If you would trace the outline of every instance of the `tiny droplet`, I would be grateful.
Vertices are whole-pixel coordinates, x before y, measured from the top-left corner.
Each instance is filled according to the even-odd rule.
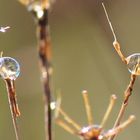
[[[10,57],[1,57],[0,60],[0,76],[4,79],[9,79],[14,80],[19,76],[20,72],[20,66],[18,62],[14,59]]]
[[[5,32],[11,27],[8,26],[4,27],[0,27],[0,32],[6,33]]]
[[[53,110],[56,108],[56,101],[55,103],[54,101],[50,103],[50,107],[52,111]]]
[[[39,20],[40,19],[42,18],[44,14],[44,10],[41,3],[42,2],[36,1],[34,2],[33,2],[28,6],[28,10],[31,11],[33,11]]]
[[[131,74],[140,75],[140,53],[136,53],[134,54],[133,54],[127,57],[126,59],[128,63],[128,65],[127,63],[128,69]]]

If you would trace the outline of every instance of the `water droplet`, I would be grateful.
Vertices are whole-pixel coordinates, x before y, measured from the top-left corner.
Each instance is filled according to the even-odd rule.
[[[50,103],[50,107],[52,111],[53,110],[56,108],[56,102],[54,101]]]
[[[0,32],[4,32],[3,33],[7,31],[10,27],[8,26],[4,27],[0,27]]]
[[[129,72],[136,75],[140,75],[140,53],[136,53],[134,54],[133,54],[127,57],[126,59],[128,63],[127,65],[128,67]]]
[[[32,2],[28,7],[28,10],[34,12],[34,13],[38,19],[41,19],[44,15],[44,8],[42,7],[42,3],[38,1],[34,1],[36,2]]]
[[[0,60],[0,76],[4,79],[9,79],[14,80],[19,76],[20,70],[20,66],[18,62],[14,59],[10,57],[1,57]]]

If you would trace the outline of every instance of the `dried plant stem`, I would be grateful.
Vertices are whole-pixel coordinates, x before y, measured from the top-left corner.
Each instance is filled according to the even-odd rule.
[[[85,89],[82,93],[84,101],[85,108],[87,116],[89,126],[90,125],[94,124],[93,123],[93,118],[91,108],[89,101],[88,94],[86,90]]]
[[[129,97],[131,96],[133,88],[134,83],[136,79],[136,75],[133,75],[132,73],[131,77],[130,82],[124,93],[124,98],[123,102],[121,106],[121,108],[119,112],[118,116],[115,122],[114,127],[115,128],[119,126],[125,111],[129,101]],[[110,140],[113,140],[115,138],[116,134],[112,136],[108,139]]]
[[[50,63],[51,58],[51,54],[50,52],[51,46],[49,33],[48,18],[48,10],[44,10],[44,14],[43,18],[39,19],[38,20],[37,30],[38,44],[38,50],[40,62],[40,65],[42,77],[42,82],[44,87],[44,91],[45,109],[45,126],[46,136],[46,140],[52,140],[52,135],[51,113],[51,109],[50,105],[51,101],[51,92],[50,85],[51,69],[52,71]]]
[[[76,134],[76,131],[68,126],[64,121],[60,119],[56,119],[56,123],[63,128],[68,132],[74,135]]]
[[[109,138],[111,136],[116,135],[120,132],[122,131],[135,120],[135,116],[134,115],[130,115],[132,116],[128,116],[130,117],[124,122],[115,128],[109,131],[105,134],[105,138]]]
[[[67,112],[63,112],[65,111],[61,109],[63,108],[59,108],[59,111],[60,113],[69,124],[71,124],[78,132],[81,128],[82,127],[78,124],[65,113]]]
[[[17,122],[17,118],[20,114],[17,103],[16,99],[16,95],[15,90],[14,80],[6,79],[5,78],[6,88],[7,86],[8,98],[9,103],[12,119],[14,128],[16,139],[17,140],[19,140],[19,135]]]
[[[114,133],[117,134],[121,131],[123,130],[130,124],[135,120],[135,116],[133,115],[131,115],[127,120],[114,129]]]
[[[111,112],[114,106],[116,99],[117,99],[116,95],[112,95],[110,99],[110,102],[104,116],[102,121],[100,125],[100,126],[104,127]]]
[[[106,9],[104,3],[102,3],[103,8],[107,19],[109,25],[114,38],[114,40],[113,45],[116,51],[120,57],[122,61],[126,64],[128,63],[121,50],[121,48],[119,42],[118,43],[117,39],[114,29],[110,20]]]

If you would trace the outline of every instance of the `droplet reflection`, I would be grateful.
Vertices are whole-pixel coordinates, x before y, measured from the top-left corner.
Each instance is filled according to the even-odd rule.
[[[127,62],[128,69],[131,74],[140,75],[140,53],[136,53],[131,55],[126,58]]]
[[[20,66],[18,62],[14,59],[10,57],[1,57],[0,60],[0,76],[4,79],[9,79],[14,80],[19,76],[20,72]]]

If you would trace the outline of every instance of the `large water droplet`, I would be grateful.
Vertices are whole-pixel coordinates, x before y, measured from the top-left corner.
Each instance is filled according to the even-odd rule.
[[[133,54],[127,57],[126,59],[128,63],[127,65],[128,67],[129,72],[136,75],[140,75],[140,53],[136,53],[134,54]]]
[[[1,57],[0,60],[0,76],[4,79],[9,79],[14,80],[19,76],[20,72],[20,66],[18,62],[14,59],[10,57]]]

